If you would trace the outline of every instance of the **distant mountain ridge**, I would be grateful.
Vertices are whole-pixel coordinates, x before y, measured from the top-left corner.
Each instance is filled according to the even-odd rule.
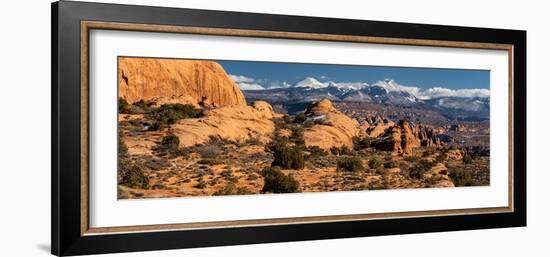
[[[424,90],[416,87],[403,86],[390,79],[370,84],[363,82],[322,82],[312,77],[308,77],[292,85],[282,88],[243,90],[248,101],[265,100],[275,104],[292,105],[317,101],[324,99],[341,102],[360,102],[375,103],[387,105],[406,106],[431,109],[440,112],[451,119],[457,118],[462,119],[485,120],[489,118],[489,101],[490,91],[486,89],[452,89],[437,87]],[[291,113],[296,110],[290,110]]]

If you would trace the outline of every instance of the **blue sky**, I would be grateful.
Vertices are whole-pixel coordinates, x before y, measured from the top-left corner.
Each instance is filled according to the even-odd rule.
[[[285,82],[293,84],[307,77],[313,77],[322,82],[328,81],[341,82],[366,82],[370,84],[386,79],[392,79],[402,85],[417,87],[421,89],[426,89],[434,87],[442,87],[452,89],[489,89],[490,83],[490,72],[485,70],[442,69],[428,68],[393,67],[373,66],[343,65],[319,64],[284,63],[268,62],[246,61],[217,61],[223,66],[227,73],[254,79],[254,82],[263,85],[268,85],[271,83],[280,83]]]

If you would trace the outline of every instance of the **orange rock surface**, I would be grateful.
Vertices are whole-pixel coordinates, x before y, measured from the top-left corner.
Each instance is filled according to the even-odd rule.
[[[189,119],[181,120],[171,127],[171,132],[178,136],[180,140],[180,144],[184,146],[190,146],[207,142],[211,136],[236,141],[242,141],[250,139],[256,139],[264,143],[270,141],[275,127],[272,119],[275,115],[270,104],[263,101],[256,101],[250,106],[237,106],[223,107],[211,110],[206,113],[206,117],[197,119]]]
[[[323,120],[324,124],[317,124],[304,130],[304,139],[307,146],[319,146],[319,147],[327,150],[333,147],[340,147],[343,145],[349,148],[353,147],[352,137],[359,135],[360,131],[358,122],[335,109],[331,101],[327,99],[325,99],[311,104],[306,111],[306,116],[309,119],[316,119]]]
[[[243,94],[238,87],[225,71],[218,63],[212,61],[190,60],[141,58],[119,57],[119,64],[118,76],[119,84],[119,97],[123,98],[130,103],[142,100],[153,100],[161,103],[170,102],[174,102],[192,104],[197,106],[203,103],[208,103],[211,107],[234,106],[246,106],[246,101]]]

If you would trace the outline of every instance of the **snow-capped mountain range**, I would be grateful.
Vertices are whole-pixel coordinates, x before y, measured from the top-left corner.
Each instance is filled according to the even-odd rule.
[[[440,87],[435,87],[427,89],[402,85],[393,80],[388,79],[371,84],[364,82],[336,82],[330,81],[322,82],[312,77],[308,77],[292,85],[288,84],[267,88],[251,81],[245,82],[235,80],[249,100],[263,99],[275,103],[293,103],[317,101],[326,98],[334,101],[378,103],[382,104],[435,109],[446,114],[460,113],[463,117],[465,112],[468,116],[488,118],[489,112],[489,101],[490,91],[486,89],[452,89]]]
[[[252,79],[248,79],[247,81],[242,81],[242,75],[240,79],[234,79],[243,91],[255,90],[267,90],[281,88],[297,88],[310,89],[323,89],[332,87],[345,92],[353,90],[363,90],[368,88],[377,87],[384,89],[386,93],[395,92],[405,92],[418,99],[425,100],[442,97],[489,97],[489,89],[458,89],[458,90],[439,87],[435,87],[423,90],[417,87],[407,86],[401,85],[391,79],[388,79],[371,84],[364,82],[336,82],[330,81],[326,82],[322,82],[312,77],[308,77],[292,85],[284,83],[284,86],[274,87],[264,87],[257,83],[250,83]]]

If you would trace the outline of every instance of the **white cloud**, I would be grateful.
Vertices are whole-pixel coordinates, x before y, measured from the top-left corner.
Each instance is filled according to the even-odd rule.
[[[443,97],[490,97],[490,90],[486,89],[457,89],[457,90],[439,87],[434,87],[421,92],[417,97],[421,99],[427,99]]]
[[[248,83],[240,82],[242,83],[237,83],[237,84],[241,90],[263,90],[266,89],[262,86],[256,83]]]
[[[401,85],[390,79],[386,79],[385,81],[379,81],[372,86],[379,86],[383,88],[388,92],[396,91],[397,92],[405,92],[410,94],[421,100],[427,100],[435,98],[448,97],[490,97],[490,90],[486,89],[452,89],[440,87],[435,87],[424,90],[422,90],[418,87],[414,87]]]
[[[266,89],[270,89],[285,88],[289,88],[293,86],[285,81],[279,82],[281,81],[272,81],[267,87],[266,85]]]
[[[256,79],[249,77],[247,77],[242,75],[238,75],[228,74],[231,79],[238,85],[241,90],[264,90],[265,88],[261,85],[260,85]]]
[[[236,83],[242,83],[240,82],[247,83],[251,83],[255,81],[255,79],[248,77],[240,75],[237,75],[229,74],[229,77]]]

